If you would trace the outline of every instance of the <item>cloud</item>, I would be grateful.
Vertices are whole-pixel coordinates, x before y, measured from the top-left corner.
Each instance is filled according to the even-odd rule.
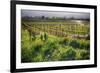
[[[49,11],[41,10],[43,11],[37,10],[21,10],[21,13],[22,17],[27,16],[32,17],[39,16],[52,17],[63,17],[68,18],[72,17],[77,18],[87,18],[85,19],[89,18],[88,19],[90,18],[90,14],[88,13],[84,13],[80,12],[82,13],[76,12],[69,12],[65,11],[67,12],[63,11]]]

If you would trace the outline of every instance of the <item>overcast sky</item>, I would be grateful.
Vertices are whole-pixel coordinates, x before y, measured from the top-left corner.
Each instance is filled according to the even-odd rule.
[[[58,12],[54,11],[49,11],[41,10],[43,11],[37,10],[21,10],[21,15],[22,17],[27,16],[32,17],[39,16],[52,17],[63,17],[68,18],[72,17],[77,18],[85,18],[83,19],[87,18],[85,19],[89,18],[88,19],[90,18],[90,14],[89,13],[85,13],[71,12],[67,12],[63,11],[65,12],[61,11],[56,11]]]

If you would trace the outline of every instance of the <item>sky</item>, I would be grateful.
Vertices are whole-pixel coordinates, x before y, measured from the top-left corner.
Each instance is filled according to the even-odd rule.
[[[21,15],[22,17],[26,16],[31,17],[41,16],[50,17],[62,17],[69,18],[73,17],[76,18],[80,18],[89,19],[90,18],[90,14],[88,13],[84,13],[80,12],[82,13],[76,12],[69,12],[65,11],[67,12],[63,11],[52,11],[38,10],[21,10]]]

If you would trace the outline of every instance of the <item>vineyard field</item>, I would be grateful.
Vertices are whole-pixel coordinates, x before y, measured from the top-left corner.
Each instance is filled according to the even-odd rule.
[[[55,20],[57,21],[22,21],[21,24],[21,62],[25,62],[23,63],[30,62],[43,62],[54,61],[58,61],[81,60],[86,60],[90,59],[90,25],[89,21],[85,20],[67,20],[59,21]]]

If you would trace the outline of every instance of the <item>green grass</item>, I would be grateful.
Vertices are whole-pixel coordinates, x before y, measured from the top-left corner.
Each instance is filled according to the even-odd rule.
[[[78,39],[59,37],[51,35],[47,33],[42,34],[38,35],[35,36],[35,39],[31,40],[30,37],[29,33],[26,29],[22,29],[21,34],[22,35],[21,40],[21,62],[39,62],[54,61],[61,61],[76,60],[85,60],[90,58],[90,52],[89,54],[90,46],[90,41],[85,39]]]

